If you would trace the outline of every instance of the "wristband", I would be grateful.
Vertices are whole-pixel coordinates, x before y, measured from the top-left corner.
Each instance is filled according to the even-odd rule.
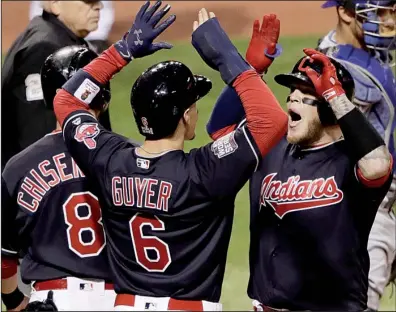
[[[18,286],[14,291],[8,294],[4,294],[4,293],[1,294],[1,298],[3,302],[7,309],[7,310],[14,309],[19,306],[22,302],[25,296],[19,289]]]
[[[267,47],[264,52],[265,56],[266,56],[271,59],[274,59],[282,54],[283,50],[282,46],[278,43],[276,45],[276,49],[274,53],[275,54],[269,54],[267,51]]]
[[[355,162],[357,162],[366,155],[372,151],[380,146],[385,145],[384,141],[378,133],[364,115],[355,107],[355,108],[339,119],[338,118],[338,123],[340,127],[346,142],[351,156]]]
[[[95,79],[88,73],[82,69],[80,69],[73,75],[72,79],[70,79],[64,84],[62,88],[82,102],[87,106],[94,109],[104,106],[102,94],[103,85]]]

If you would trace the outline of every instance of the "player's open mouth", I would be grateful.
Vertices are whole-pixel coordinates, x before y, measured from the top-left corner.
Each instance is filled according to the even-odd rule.
[[[301,115],[297,113],[290,109],[289,108],[288,114],[289,112],[289,126],[291,127],[295,127],[301,120]]]

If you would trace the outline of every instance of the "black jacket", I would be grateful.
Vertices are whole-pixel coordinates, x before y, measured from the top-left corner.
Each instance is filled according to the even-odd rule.
[[[81,45],[88,46],[87,42],[73,33],[54,15],[44,11],[42,15],[33,18],[25,30],[15,41],[9,50],[5,58],[2,70],[2,94],[1,129],[2,133],[1,154],[2,169],[11,157],[56,128],[56,119],[53,111],[46,109],[44,105],[41,87],[40,74],[41,67],[47,57],[60,48],[71,45]],[[105,128],[111,130],[109,113],[107,112],[101,115],[100,121]]]

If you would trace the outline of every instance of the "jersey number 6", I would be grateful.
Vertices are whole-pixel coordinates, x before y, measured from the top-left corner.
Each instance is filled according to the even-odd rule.
[[[149,227],[155,231],[165,231],[165,223],[155,216],[151,218],[147,218],[140,216],[138,212],[129,222],[132,241],[136,257],[136,261],[149,272],[164,272],[168,267],[172,261],[168,245],[160,239],[154,236],[148,236],[143,234],[143,227]],[[155,253],[155,257],[149,257],[148,251],[151,250]]]
[[[77,255],[82,258],[96,256],[100,254],[106,244],[104,229],[102,222],[101,209],[97,197],[89,192],[83,192],[79,193],[72,193],[63,205],[63,209],[65,221],[68,226],[67,231],[67,236],[69,248]],[[82,235],[87,231],[91,232],[90,241],[84,241]],[[85,207],[89,211],[85,216],[81,216],[80,207]]]

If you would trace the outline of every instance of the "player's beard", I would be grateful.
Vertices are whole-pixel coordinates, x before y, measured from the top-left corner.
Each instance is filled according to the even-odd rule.
[[[293,144],[297,144],[303,147],[310,147],[318,141],[321,137],[323,133],[323,128],[319,119],[313,119],[312,121],[308,123],[308,126],[307,126],[305,131],[300,135],[291,137],[287,136],[287,139],[289,143]]]

